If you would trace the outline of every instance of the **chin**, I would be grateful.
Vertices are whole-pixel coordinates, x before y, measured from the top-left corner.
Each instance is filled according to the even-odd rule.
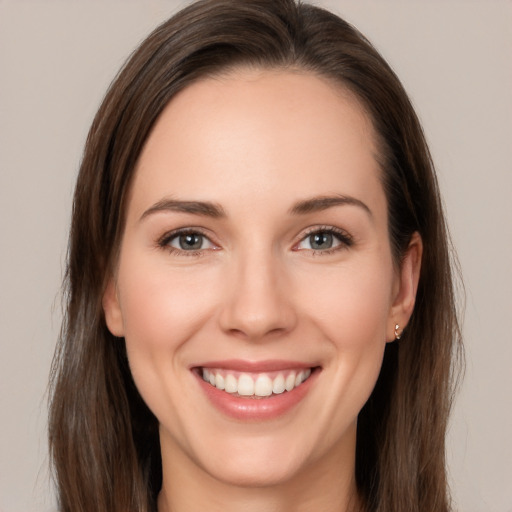
[[[235,428],[230,438],[217,436],[208,440],[209,450],[206,444],[201,447],[201,456],[195,459],[211,477],[228,485],[247,488],[270,487],[279,487],[296,480],[304,473],[310,471],[319,461],[327,457],[333,445],[322,443],[326,436],[322,436],[320,432],[313,431],[307,428],[307,424],[301,422],[302,428],[298,429],[290,429],[288,425],[276,424],[275,428],[257,433],[253,431],[252,435],[238,435]]]
[[[235,458],[229,457],[220,461],[214,461],[210,466],[205,468],[211,477],[230,486],[249,488],[273,487],[283,485],[294,478],[300,471],[301,464],[294,460],[284,457],[280,457],[278,461],[276,457],[253,457]]]

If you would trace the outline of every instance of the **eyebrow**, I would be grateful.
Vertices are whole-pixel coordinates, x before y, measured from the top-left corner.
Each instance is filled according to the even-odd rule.
[[[294,215],[303,215],[325,210],[337,206],[350,205],[360,207],[373,219],[373,215],[369,207],[362,201],[353,197],[344,195],[334,195],[332,196],[319,196],[299,201],[293,205],[289,212]]]
[[[224,218],[226,215],[223,209],[220,205],[211,202],[195,201],[187,201],[164,198],[153,205],[143,213],[139,220],[141,220],[155,213],[169,211],[186,213],[215,218]]]
[[[168,211],[186,213],[215,218],[225,218],[226,214],[221,205],[215,203],[203,201],[188,201],[164,198],[153,205],[141,214],[140,221],[155,213]],[[332,196],[320,196],[298,201],[290,208],[289,213],[293,215],[302,215],[322,211],[337,206],[349,205],[360,207],[371,217],[373,217],[372,213],[368,206],[360,200],[350,196],[340,195]]]

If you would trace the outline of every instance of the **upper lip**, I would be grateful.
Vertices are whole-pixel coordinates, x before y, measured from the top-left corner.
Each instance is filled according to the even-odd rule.
[[[285,370],[291,370],[312,368],[318,365],[308,363],[286,360],[270,360],[254,361],[235,359],[228,359],[230,360],[209,361],[199,364],[193,366],[193,368],[202,368],[223,369],[241,372],[255,373]]]

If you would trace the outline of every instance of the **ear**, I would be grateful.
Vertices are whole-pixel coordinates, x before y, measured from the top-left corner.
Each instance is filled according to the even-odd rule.
[[[124,337],[124,326],[121,308],[120,306],[116,284],[113,278],[111,278],[108,283],[102,298],[102,304],[105,316],[106,323],[109,330],[116,337]]]
[[[395,326],[399,326],[397,330],[400,336],[409,321],[414,308],[420,274],[423,249],[423,245],[421,237],[416,231],[412,236],[409,245],[403,258],[401,264],[397,277],[394,292],[393,302],[388,322],[387,341],[393,341],[396,339]]]

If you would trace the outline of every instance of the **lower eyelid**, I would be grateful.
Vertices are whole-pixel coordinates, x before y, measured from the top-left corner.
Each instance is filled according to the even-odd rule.
[[[177,229],[179,230],[172,231],[165,234],[158,239],[157,242],[158,247],[165,249],[171,249],[177,252],[184,252],[192,254],[196,251],[201,251],[213,249],[218,247],[211,239],[209,236],[198,229]],[[204,248],[195,250],[192,249],[188,251],[174,246],[170,244],[173,242],[179,240],[179,237],[185,235],[196,235],[201,237],[208,243],[209,247]]]
[[[158,247],[169,250],[172,253],[189,256],[197,256],[206,251],[221,249],[218,245],[214,243],[208,235],[197,229],[181,229],[167,233],[157,240]],[[313,229],[302,236],[302,237],[293,247],[294,250],[303,250],[312,251],[318,253],[328,254],[344,248],[350,247],[353,243],[352,236],[343,231],[326,226]],[[327,233],[332,235],[336,241],[332,247],[324,249],[318,249],[308,248],[300,249],[297,247],[315,233]],[[193,249],[187,250],[170,244],[171,242],[179,239],[179,237],[188,234],[200,235],[207,242],[208,247],[197,249]]]
[[[336,239],[337,243],[332,247],[328,249],[303,249],[306,250],[312,250],[312,251],[328,253],[329,251],[333,251],[339,248],[350,247],[353,243],[352,237],[347,233],[329,226],[312,229],[308,232],[302,236],[298,243],[296,243],[294,247],[296,247],[308,239],[308,238],[317,233],[324,233],[332,235]]]
[[[208,237],[200,233],[191,233],[186,232],[182,233],[179,233],[172,236],[168,241],[166,245],[178,250],[192,253],[195,251],[200,251],[210,249],[216,246]],[[189,235],[191,234],[196,235],[202,238],[202,246],[206,242],[210,247],[202,247],[198,249],[192,249],[188,250],[172,245],[173,242],[179,243],[180,236]]]

